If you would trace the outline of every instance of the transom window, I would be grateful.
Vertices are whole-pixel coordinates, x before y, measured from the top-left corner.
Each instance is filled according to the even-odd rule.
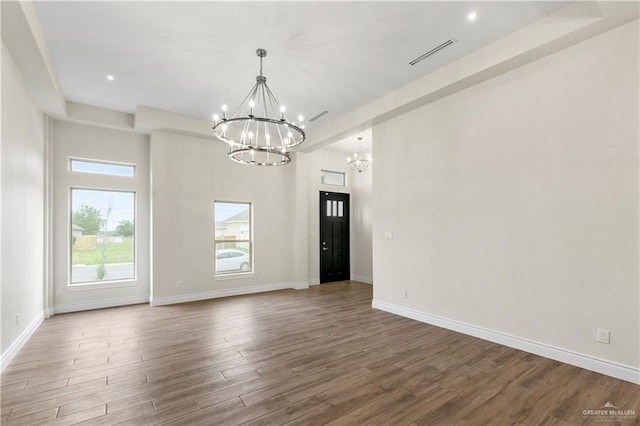
[[[73,172],[108,175],[126,177],[134,177],[135,173],[135,166],[133,165],[98,161],[74,159],[70,159],[69,168]]]
[[[253,272],[252,243],[252,212],[251,203],[243,202],[230,202],[214,201],[214,217],[215,227],[214,236],[215,254],[214,271],[215,275],[221,275]]]
[[[345,173],[335,171],[325,170],[321,170],[321,183],[326,185],[345,186]]]

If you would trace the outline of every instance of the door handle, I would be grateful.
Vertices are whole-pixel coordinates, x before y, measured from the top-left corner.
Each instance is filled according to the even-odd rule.
[[[322,250],[325,251],[329,250],[329,248],[327,247],[322,247]]]

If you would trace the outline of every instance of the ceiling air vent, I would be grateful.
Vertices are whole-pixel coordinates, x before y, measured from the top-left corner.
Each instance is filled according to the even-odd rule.
[[[412,65],[412,66],[432,55],[445,48],[455,43],[457,41],[453,39],[450,39],[427,52],[413,60],[408,64]]]
[[[312,122],[320,118],[329,112],[330,111],[325,110],[318,114],[308,120],[310,122]]]

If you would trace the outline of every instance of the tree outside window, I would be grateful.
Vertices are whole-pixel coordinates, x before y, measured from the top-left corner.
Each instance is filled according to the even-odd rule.
[[[83,189],[75,189],[71,190],[71,284],[135,279],[135,193],[124,191],[110,191]]]

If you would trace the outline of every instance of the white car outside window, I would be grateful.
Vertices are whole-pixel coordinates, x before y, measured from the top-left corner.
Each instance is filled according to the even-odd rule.
[[[250,263],[249,254],[240,250],[232,249],[221,249],[216,252],[216,273],[225,272],[246,272],[250,270]]]

